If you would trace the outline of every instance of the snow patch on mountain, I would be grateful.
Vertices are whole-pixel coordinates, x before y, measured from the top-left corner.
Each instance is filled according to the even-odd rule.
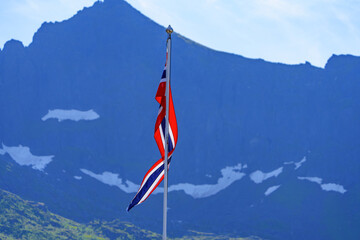
[[[2,145],[2,149],[0,149],[0,154],[3,155],[7,153],[8,153],[13,160],[17,163],[22,166],[31,166],[32,168],[36,170],[43,171],[47,164],[48,164],[52,161],[54,156],[53,155],[47,156],[37,156],[33,155],[30,151],[30,148],[25,146],[20,145],[16,147],[9,147],[3,144]]]
[[[328,183],[326,184],[322,184],[321,187],[324,191],[333,191],[338,192],[342,194],[344,194],[347,190],[341,185],[333,183]]]
[[[266,190],[264,194],[267,196],[269,195],[278,189],[281,185],[277,185],[270,187]]]
[[[295,164],[295,170],[296,170],[301,167],[304,162],[306,162],[306,156],[304,156],[302,160],[298,162],[293,163]]]
[[[99,118],[99,115],[93,110],[83,111],[71,109],[72,110],[55,109],[53,110],[49,110],[47,114],[43,117],[42,116],[42,121],[45,121],[52,118],[56,119],[60,122],[66,120],[78,121],[83,120],[94,120]]]
[[[322,183],[322,179],[318,177],[298,177],[299,180],[305,180],[316,183],[320,184]]]
[[[194,198],[203,198],[208,197],[214,195],[223,190],[229,186],[236,181],[244,177],[247,174],[240,172],[242,169],[242,165],[238,163],[238,165],[230,167],[226,167],[221,170],[222,177],[218,179],[216,184],[210,184],[196,185],[188,183],[182,183],[174,185],[169,186],[168,190],[169,192],[176,191],[184,191],[184,193],[193,197]],[[80,169],[83,173],[89,176],[94,178],[103,183],[112,186],[116,186],[122,190],[127,193],[135,193],[138,191],[139,185],[127,180],[124,182],[120,177],[119,179],[119,174],[109,172],[105,172],[101,174],[97,174],[85,169]],[[163,193],[164,189],[159,187],[152,193],[154,194]]]
[[[333,183],[328,183],[322,184],[322,179],[318,177],[296,177],[300,180],[305,180],[319,184],[322,190],[327,191],[333,191],[338,192],[342,194],[343,194],[347,191],[342,185]]]
[[[221,170],[222,177],[218,179],[216,184],[210,184],[196,185],[188,183],[182,183],[175,185],[169,186],[169,192],[174,191],[184,191],[188,195],[192,196],[194,198],[205,198],[214,195],[230,186],[234,182],[242,178],[247,174],[240,172],[242,169],[242,164],[237,165],[232,167],[226,167]]]
[[[304,162],[306,162],[307,158],[306,160],[306,156],[305,156],[298,162],[291,161],[289,162],[284,162],[285,165],[294,164],[295,166],[294,170],[295,169],[296,170],[301,167]]]
[[[133,182],[127,180],[123,181],[120,177],[119,179],[119,174],[108,172],[103,172],[102,174],[98,174],[94,173],[93,172],[86,169],[80,169],[83,173],[89,176],[94,178],[103,183],[111,186],[115,186],[119,188],[126,193],[133,193],[138,191],[139,185],[133,183]]]
[[[250,178],[254,183],[258,184],[268,179],[269,178],[273,177],[277,177],[278,175],[282,173],[283,169],[283,167],[281,167],[268,173],[265,173],[259,170],[256,171],[250,174]]]

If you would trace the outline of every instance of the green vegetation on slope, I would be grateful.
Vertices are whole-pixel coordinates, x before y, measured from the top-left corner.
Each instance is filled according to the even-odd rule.
[[[3,239],[105,239],[101,235],[96,233],[91,227],[81,224],[75,222],[49,212],[44,204],[23,200],[19,197],[11,193],[1,190],[0,191],[0,238]]]
[[[54,239],[76,239],[97,240],[114,239],[119,240],[134,239],[161,239],[161,235],[147,230],[142,229],[130,223],[115,220],[110,222],[96,221],[90,223],[86,225],[64,218],[49,211],[43,203],[28,201],[22,199],[16,195],[6,191],[0,190],[0,239],[26,239],[33,240],[45,239],[49,240]],[[255,237],[247,238],[231,238],[227,236],[219,236],[208,233],[201,233],[193,231],[190,236],[173,239],[176,240],[188,240],[192,239],[197,240],[223,240],[227,239],[240,240],[259,240]]]

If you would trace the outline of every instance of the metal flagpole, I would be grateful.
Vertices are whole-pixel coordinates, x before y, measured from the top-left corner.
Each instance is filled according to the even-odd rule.
[[[164,168],[164,190],[163,211],[163,240],[167,240],[167,204],[168,182],[168,150],[169,128],[169,92],[170,74],[170,70],[171,48],[171,35],[173,31],[170,24],[166,30],[167,34],[168,33],[167,43],[167,47],[166,80],[166,117],[165,138],[165,147]]]

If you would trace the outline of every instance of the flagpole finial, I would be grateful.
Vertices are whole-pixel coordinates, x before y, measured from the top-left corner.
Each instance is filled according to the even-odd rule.
[[[170,36],[173,32],[173,29],[172,28],[170,24],[166,30],[166,31]]]

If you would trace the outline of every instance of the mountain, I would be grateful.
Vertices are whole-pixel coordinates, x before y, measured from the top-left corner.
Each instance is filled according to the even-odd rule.
[[[169,236],[182,237],[189,229],[233,236],[258,236],[269,239],[356,239],[360,237],[359,191],[360,157],[359,95],[360,91],[360,57],[349,55],[332,55],[324,68],[317,68],[308,63],[293,65],[274,63],[211,50],[175,32],[172,38],[172,91],[179,129],[179,139],[169,172]],[[160,157],[152,134],[158,107],[154,98],[165,60],[165,29],[144,16],[122,0],[105,0],[81,11],[64,22],[44,23],[35,34],[32,43],[26,48],[17,40],[8,41],[0,53],[0,160],[0,188],[36,202],[44,202],[52,212],[81,223],[86,223],[98,219],[109,222],[118,219],[131,222],[140,227],[160,233],[162,224],[162,198],[161,189],[129,213],[125,211],[146,171]]]

